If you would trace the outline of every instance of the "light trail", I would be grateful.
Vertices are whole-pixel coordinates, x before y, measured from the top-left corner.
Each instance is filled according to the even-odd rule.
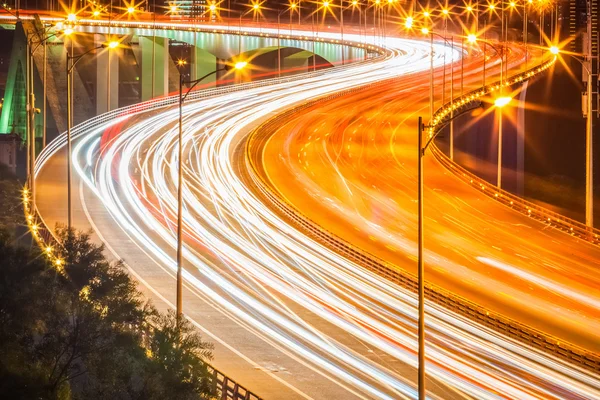
[[[332,377],[357,397],[390,398],[416,398],[416,391],[407,371],[416,366],[416,300],[413,294],[347,260],[298,232],[269,209],[244,185],[239,175],[244,168],[237,153],[250,127],[288,107],[321,96],[360,85],[427,69],[429,43],[389,38],[389,47],[405,50],[381,62],[371,62],[335,69],[326,75],[211,97],[184,105],[184,137],[185,171],[184,204],[186,281],[221,305],[227,313],[253,327],[256,334],[285,353],[303,360],[320,373]],[[166,108],[157,113],[130,115],[78,132],[74,153],[75,168],[86,184],[101,200],[118,225],[167,267],[176,269],[172,250],[175,246],[174,223],[176,213],[177,151],[177,108]],[[518,399],[557,398],[600,398],[599,378],[499,335],[428,302],[428,373],[440,384],[431,386],[430,398]],[[99,154],[100,137],[106,128],[127,121],[123,131]],[[63,136],[44,152],[37,167],[38,176],[44,163],[65,144]],[[392,363],[370,357],[371,348],[396,360]],[[445,49],[438,47],[435,62],[439,67]]]

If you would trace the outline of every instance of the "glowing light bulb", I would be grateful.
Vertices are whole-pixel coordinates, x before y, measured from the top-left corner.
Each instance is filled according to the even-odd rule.
[[[494,102],[494,105],[499,108],[501,108],[509,104],[512,99],[511,98],[512,97],[505,97],[501,97],[497,98]]]

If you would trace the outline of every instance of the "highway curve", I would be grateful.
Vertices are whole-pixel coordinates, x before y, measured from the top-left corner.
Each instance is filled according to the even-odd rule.
[[[184,110],[184,220],[186,269],[185,313],[218,345],[216,365],[257,393],[270,398],[415,398],[416,356],[415,295],[358,266],[299,232],[265,205],[246,183],[245,140],[250,131],[282,110],[318,97],[372,82],[403,76],[412,84],[423,75],[410,75],[428,68],[428,44],[399,40],[390,42],[400,50],[384,61],[368,62],[285,83],[256,87],[186,103]],[[79,132],[74,144],[74,162],[78,173],[77,224],[87,220],[115,257],[123,258],[151,296],[168,304],[173,297],[177,164],[177,107],[164,107],[153,111],[127,113]],[[589,398],[600,397],[598,377],[499,335],[435,305],[429,306],[429,395],[435,399],[471,398],[482,399]],[[57,178],[64,168],[64,138],[52,144],[38,163],[38,209],[49,225],[62,219],[60,204],[64,204],[64,182]],[[237,366],[224,356],[236,358]],[[480,60],[471,66],[475,73]],[[439,50],[435,65],[440,66]]]

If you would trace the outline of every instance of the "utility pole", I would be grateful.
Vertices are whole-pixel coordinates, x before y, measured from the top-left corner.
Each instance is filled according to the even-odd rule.
[[[586,85],[586,92],[582,103],[583,113],[586,118],[586,207],[585,220],[588,227],[593,228],[594,224],[593,207],[594,196],[593,193],[594,188],[593,175],[593,123],[594,101],[593,103],[594,92],[593,88],[594,84],[593,80],[595,75],[593,70],[592,35],[592,1],[588,0],[586,4],[587,22],[586,33],[583,41],[585,58],[583,63],[583,71],[582,78]]]

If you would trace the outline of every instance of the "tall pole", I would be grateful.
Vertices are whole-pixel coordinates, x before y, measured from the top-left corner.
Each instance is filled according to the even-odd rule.
[[[277,17],[277,28],[278,38],[277,42],[278,48],[278,77],[281,77],[281,55],[280,36],[280,20],[281,12],[280,12]]]
[[[35,104],[34,81],[34,65],[33,50],[30,44],[29,47],[29,72],[28,79],[30,80],[29,87],[30,94],[29,99],[30,99],[29,106],[29,138],[30,144],[29,149],[30,177],[31,207],[32,211],[35,211],[35,159],[36,155],[35,130]]]
[[[445,103],[445,98],[446,78],[446,46],[445,48],[447,41],[446,37],[447,35],[447,20],[445,17],[444,22],[444,42],[443,65],[443,70],[442,91],[442,107]]]
[[[183,94],[183,74],[180,74],[179,91],[179,111],[178,142],[178,178],[177,201],[177,267],[176,310],[178,327],[183,314],[182,307],[182,263],[183,259],[182,254],[182,198],[183,168],[182,157],[183,153],[182,148],[182,116]]]
[[[155,96],[155,65],[156,57],[155,59],[156,45],[156,23],[155,4],[155,0],[154,0],[153,19],[153,28],[152,51],[152,58],[151,81],[151,97],[154,98]]]
[[[341,47],[342,65],[346,64],[345,63],[344,46],[344,0],[340,0],[341,2]]]
[[[31,198],[32,210],[36,211],[35,210],[36,189],[35,180],[35,170],[36,148],[35,120],[35,97],[33,81],[33,63],[34,65],[33,54],[30,61],[31,71],[30,75],[31,77],[30,91],[31,89],[30,98],[30,136],[31,146],[29,147],[30,153],[30,157],[31,188]]]
[[[30,130],[31,132],[31,121],[29,113],[30,113],[30,105],[31,81],[30,76],[31,72],[31,39],[28,38],[26,48],[27,59],[26,60],[25,82],[26,90],[26,108],[27,112],[26,125],[26,129],[25,136],[27,144],[27,164],[26,162],[27,170],[27,176],[29,183],[30,190],[32,185],[32,181],[31,176],[32,176],[30,155],[31,139]]]
[[[587,42],[586,57],[585,65],[587,70],[587,104],[586,127],[586,225],[592,229],[594,225],[593,212],[593,123],[592,118],[593,110],[592,93],[593,79],[592,42],[592,25],[591,0],[587,0]]]
[[[433,120],[434,106],[434,81],[433,70],[434,72],[433,66],[434,62],[433,61],[434,54],[433,37],[433,32],[431,32],[430,35],[430,97],[430,121],[429,123],[431,124]]]
[[[451,121],[450,122],[450,159],[453,160],[454,136],[454,124],[453,117],[454,113],[453,106],[454,90],[453,92],[454,82],[454,37],[452,34],[451,39],[451,73],[450,104],[451,109],[450,112]]]
[[[424,178],[423,159],[424,155],[423,142],[423,128],[422,117],[419,117],[418,125],[418,395],[419,400],[426,400],[425,375],[425,339],[424,306],[424,273],[423,250],[423,196]]]
[[[111,68],[111,58],[110,51],[107,55],[108,59],[107,72],[107,112],[112,110],[111,109],[110,91],[111,87],[111,76],[110,72]],[[110,41],[111,29],[112,7],[112,0],[110,3],[109,19],[108,28],[108,38]],[[73,41],[70,42],[73,43]]]
[[[484,38],[483,45],[484,43],[483,56],[483,81],[482,86],[485,87],[486,83],[486,62],[487,38],[486,40],[487,35],[486,31],[487,26],[487,22],[485,20],[484,23]]]
[[[585,218],[587,227],[593,228],[594,224],[593,213],[593,138],[593,125],[592,116],[593,112],[592,105],[593,107],[592,98],[592,83],[591,58],[588,58],[590,61],[588,65],[588,77],[586,87],[587,85],[587,104],[586,127],[586,214]],[[589,45],[591,48],[591,40]]]
[[[527,4],[528,4],[525,0],[523,7],[524,16],[523,19],[523,38],[525,49],[526,68],[527,68],[528,60],[528,41],[527,37],[528,33],[527,30],[528,30],[527,9]]]
[[[311,14],[312,27],[313,35],[312,47],[313,57],[313,72],[316,71],[316,62],[315,43],[315,39],[316,41],[315,34],[315,29],[314,18],[314,14]]]
[[[72,82],[71,78],[72,74],[72,66],[73,49],[71,46],[71,56],[67,55],[67,131],[67,199],[68,229],[72,230],[72,206],[71,199],[72,195],[71,184],[71,135],[72,113]]]
[[[503,120],[502,113],[502,108],[498,107],[499,116],[498,125],[499,128],[498,133],[498,150],[497,173],[497,187],[501,189],[502,167],[502,152],[503,130],[502,124]]]
[[[43,129],[42,138],[42,148],[45,148],[46,144],[47,136],[47,117],[46,113],[47,107],[47,53],[47,46],[45,41],[43,47],[44,52],[43,77],[43,124],[42,131]]]
[[[461,57],[461,96],[465,95],[464,94],[464,52],[463,55]],[[461,38],[461,52],[464,51],[464,33],[463,36]]]

